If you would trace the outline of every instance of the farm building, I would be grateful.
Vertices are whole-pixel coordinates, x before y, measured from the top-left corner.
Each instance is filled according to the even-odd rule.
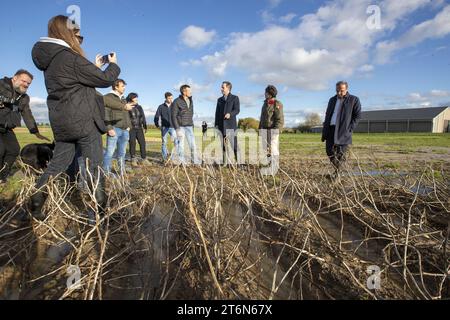
[[[409,132],[445,133],[450,131],[450,107],[436,107],[434,108],[400,109],[396,110],[367,111],[362,113],[362,118],[355,132],[362,133],[381,133],[388,132],[392,133]]]
[[[311,128],[311,133],[322,133],[323,129],[323,126],[315,126]]]

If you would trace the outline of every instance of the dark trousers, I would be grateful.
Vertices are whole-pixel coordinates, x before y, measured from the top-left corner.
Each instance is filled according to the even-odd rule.
[[[66,172],[69,177],[71,182],[76,182],[77,180],[78,174],[81,174],[81,179],[86,179],[86,175],[85,164],[83,160],[81,152],[81,148],[77,145],[75,156],[72,163],[71,164]]]
[[[86,164],[86,167],[89,171],[87,178],[89,184],[94,183],[99,176],[103,181],[103,175],[99,169],[102,167],[103,157],[102,134],[97,130],[93,130],[89,135],[74,142],[56,142],[54,153],[53,157],[49,163],[48,167],[38,181],[36,186],[38,189],[44,186],[50,178],[66,172],[73,162],[76,155],[77,148],[79,148],[79,152],[81,152],[81,157]],[[91,174],[92,180],[90,177]]]
[[[6,180],[11,172],[12,167],[20,153],[20,146],[18,142],[17,138],[15,134],[12,130],[7,130],[6,133],[0,133],[0,180]]]
[[[330,126],[326,141],[326,151],[329,158],[334,167],[338,170],[340,169],[343,163],[345,163],[346,159],[346,153],[348,149],[348,145],[336,145],[335,142],[335,131],[336,127],[334,126]]]
[[[142,159],[146,159],[146,144],[144,130],[141,128],[134,128],[130,130],[130,142],[129,140],[130,146],[130,154],[132,159],[135,158],[136,152],[136,140],[137,140],[140,146],[140,150],[141,156]]]

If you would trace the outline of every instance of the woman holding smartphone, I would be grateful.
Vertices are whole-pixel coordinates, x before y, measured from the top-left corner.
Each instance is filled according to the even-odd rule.
[[[102,136],[106,131],[104,120],[104,109],[103,98],[94,88],[106,88],[111,86],[118,77],[120,73],[115,53],[109,56],[108,66],[104,71],[100,68],[105,64],[101,55],[97,55],[95,64],[87,59],[81,46],[83,38],[80,34],[80,30],[68,17],[59,15],[51,19],[48,26],[48,37],[43,37],[35,45],[32,51],[33,62],[39,70],[44,72],[46,86],[48,94],[47,102],[51,127],[53,131],[56,144],[53,157],[49,164],[47,169],[38,181],[36,187],[38,191],[31,198],[31,213],[35,219],[44,220],[46,216],[42,211],[47,195],[44,189],[49,179],[65,172],[72,162],[78,148],[86,165],[88,184],[91,190],[95,195],[99,213],[102,214],[106,207],[105,179],[101,169],[103,158]]]

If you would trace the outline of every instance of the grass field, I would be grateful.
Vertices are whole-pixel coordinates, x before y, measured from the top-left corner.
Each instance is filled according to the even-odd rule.
[[[376,151],[402,154],[409,153],[425,153],[432,158],[435,155],[448,155],[450,159],[450,134],[432,134],[422,133],[390,134],[354,134],[354,150],[361,153],[362,155]],[[293,151],[301,155],[323,155],[324,151],[324,145],[321,141],[321,134],[283,134],[281,137],[281,152],[289,153]],[[147,144],[149,148],[149,152],[159,152],[160,148],[160,130],[148,130],[146,136]],[[41,142],[32,135],[31,136],[25,128],[17,128],[16,132],[19,141],[22,146],[32,143],[39,143]],[[50,128],[41,128],[41,133],[53,140],[53,136]],[[198,129],[195,134],[200,137],[201,133]]]

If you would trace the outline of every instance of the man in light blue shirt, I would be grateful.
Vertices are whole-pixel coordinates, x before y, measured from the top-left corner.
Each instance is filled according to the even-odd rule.
[[[340,116],[343,99],[340,97],[338,97],[335,107],[333,115],[331,119],[330,125],[332,126],[336,126],[336,124],[338,116]]]

